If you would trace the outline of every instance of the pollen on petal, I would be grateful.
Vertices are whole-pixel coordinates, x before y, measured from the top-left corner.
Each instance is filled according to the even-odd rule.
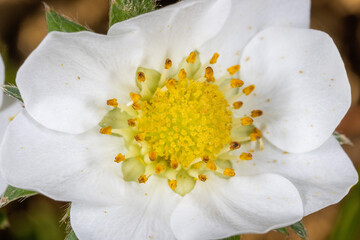
[[[136,119],[128,119],[128,125],[131,127],[135,127],[136,125]]]
[[[159,173],[163,172],[164,168],[165,169],[164,165],[160,164],[162,163],[157,163],[157,165],[155,167],[155,173],[157,174],[161,174]]]
[[[215,64],[216,63],[219,56],[219,54],[218,53],[214,53],[210,61],[210,64]]]
[[[146,175],[144,174],[142,175],[138,178],[138,182],[141,183],[146,183],[148,179]]]
[[[172,64],[172,61],[168,58],[167,58],[164,65],[164,68],[167,69],[171,68]]]
[[[157,152],[151,151],[150,151],[148,155],[150,160],[153,161],[155,161],[157,156],[156,153]]]
[[[169,187],[173,190],[175,190],[177,186],[177,181],[175,180],[172,180],[168,181],[168,183]]]
[[[247,87],[245,87],[242,91],[243,93],[248,96],[248,95],[252,93],[255,88],[255,85],[251,85]]]
[[[208,161],[206,164],[206,168],[210,169],[212,171],[216,171],[217,168],[214,162],[212,161]]]
[[[194,63],[196,59],[196,55],[194,51],[190,53],[186,60],[187,63]]]
[[[133,94],[131,91],[130,96],[133,102],[137,102],[141,99],[141,95],[134,93]]]
[[[261,110],[253,110],[251,113],[251,117],[255,118],[263,115],[263,111]]]
[[[178,74],[179,79],[182,80],[180,79],[185,79],[187,76],[187,74],[185,70],[183,69],[181,69]]]
[[[114,162],[119,163],[125,160],[125,156],[123,154],[119,153],[115,158]]]
[[[207,176],[202,174],[199,174],[198,177],[198,179],[204,182],[207,180]]]
[[[243,106],[243,102],[241,101],[237,101],[233,103],[234,110],[235,109],[239,109]]]
[[[252,124],[253,123],[253,119],[249,117],[244,117],[242,118],[241,119],[241,123],[243,126],[247,126]]]
[[[240,159],[244,161],[251,160],[252,160],[252,154],[251,153],[247,153],[243,152],[240,156]]]
[[[115,98],[107,100],[107,104],[108,106],[117,107],[118,105],[117,99]]]
[[[139,82],[144,82],[145,80],[145,74],[142,72],[138,72],[137,74],[137,78]]]
[[[235,65],[231,67],[226,70],[228,71],[230,75],[233,75],[240,70],[240,65]]]
[[[101,128],[100,131],[101,134],[111,135],[112,133],[112,127],[110,126],[106,126],[108,127]]]
[[[223,174],[226,176],[232,177],[235,176],[235,171],[233,169],[229,168],[225,168]]]
[[[242,86],[243,86],[244,82],[242,80],[238,79],[231,79],[230,84],[231,87],[234,88],[238,88]]]
[[[241,146],[241,144],[237,142],[234,141],[230,143],[230,150],[235,150],[240,148]]]

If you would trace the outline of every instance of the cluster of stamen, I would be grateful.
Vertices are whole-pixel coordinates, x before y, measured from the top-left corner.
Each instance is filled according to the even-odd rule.
[[[254,110],[240,118],[234,118],[232,112],[241,109],[243,102],[237,100],[242,96],[249,96],[254,90],[256,86],[250,85],[243,88],[244,82],[234,76],[240,69],[239,65],[228,67],[226,75],[216,80],[212,64],[216,64],[219,56],[216,52],[209,61],[200,67],[199,62],[198,52],[191,52],[184,63],[174,75],[168,74],[173,66],[171,59],[165,59],[164,70],[161,75],[153,70],[139,69],[136,74],[136,80],[139,87],[139,93],[130,93],[131,102],[127,105],[119,104],[117,98],[109,99],[106,104],[114,108],[100,123],[102,127],[99,133],[108,135],[123,136],[128,149],[128,153],[119,153],[115,158],[114,162],[123,164],[124,179],[146,183],[152,175],[167,178],[169,187],[174,191],[182,196],[191,191],[197,180],[204,182],[214,173],[219,177],[227,178],[236,176],[232,164],[233,157],[228,152],[240,149],[242,144],[249,142],[259,141],[262,149],[262,132],[253,126],[254,118],[259,117],[264,113],[260,110]],[[243,152],[237,156],[239,160],[247,161],[252,159],[252,152]],[[239,128],[245,128],[248,133],[243,136],[237,136],[233,131]],[[239,89],[235,95],[228,98],[226,93],[231,89]],[[125,117],[127,127],[116,127],[121,125]],[[189,73],[184,69],[192,69]]]

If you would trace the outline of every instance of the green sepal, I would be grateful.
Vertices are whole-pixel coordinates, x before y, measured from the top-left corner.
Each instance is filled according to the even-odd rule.
[[[5,229],[10,226],[9,223],[7,216],[6,216],[5,212],[1,211],[0,214],[0,230],[1,230]]]
[[[76,235],[72,229],[67,236],[66,235],[65,240],[78,240],[77,236]]]
[[[9,185],[6,189],[4,193],[1,198],[0,203],[0,207],[2,207],[13,201],[20,199],[23,199],[37,194],[37,192],[27,190],[16,188],[12,186]]]
[[[235,236],[234,236],[227,238],[221,240],[240,240],[241,238],[241,236],[239,235]]]
[[[2,88],[5,94],[7,94],[7,95],[12,97],[22,102],[23,102],[23,99],[22,98],[19,90],[16,86],[12,85],[6,85],[2,86]]]
[[[136,72],[135,78],[136,84],[140,90],[140,94],[142,98],[142,100],[147,100],[151,98],[157,89],[160,81],[161,74],[155,70],[139,67]],[[141,83],[138,81],[138,77],[137,77],[139,72],[140,72],[144,73],[145,77],[145,81]]]
[[[74,32],[85,31],[89,31],[89,29],[62,16],[53,10],[48,6],[45,3],[46,16],[46,20],[48,28],[48,32],[56,31],[63,32]]]
[[[294,230],[299,237],[304,240],[307,240],[308,238],[308,234],[304,224],[303,225],[302,221],[300,221],[296,223],[289,226],[292,230]]]
[[[115,23],[120,22],[139,15],[155,10],[156,6],[156,1],[154,0],[112,0],[111,2],[109,18],[109,23],[110,27],[115,24]]]
[[[286,227],[282,228],[276,229],[273,231],[279,232],[287,236],[289,236],[289,233]]]

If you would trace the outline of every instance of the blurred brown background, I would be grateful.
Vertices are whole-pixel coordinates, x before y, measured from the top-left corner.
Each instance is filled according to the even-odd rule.
[[[360,91],[360,0],[312,0],[312,28],[327,32],[335,41],[341,53],[345,63],[352,88],[353,103],[349,112],[337,130],[350,138],[354,145],[344,147],[358,169],[360,161],[360,107],[359,103]],[[13,80],[17,69],[26,58],[47,34],[43,3],[39,0],[0,0],[0,49],[6,60],[8,82]],[[7,213],[11,227],[0,231],[0,239],[4,240],[19,239],[53,240],[64,239],[64,224],[59,227],[59,222],[66,210],[65,203],[55,202],[41,196],[36,196],[19,203],[13,203],[2,210]],[[65,15],[99,33],[106,33],[108,24],[109,0],[46,0],[44,1],[58,12]],[[358,209],[360,202],[356,200],[356,191],[360,191],[356,186],[346,200],[322,210],[305,218],[304,222],[312,240],[339,239],[350,239],[346,237],[334,237],[334,231],[340,231],[338,227],[343,228],[344,216],[346,209]],[[282,234],[274,232],[263,235],[244,235],[242,240],[270,240],[287,239]],[[359,231],[360,227],[360,217],[351,218],[349,224],[355,225],[352,229],[351,239],[360,239]],[[176,1],[159,1],[159,5],[163,6]],[[288,240],[300,239],[292,232]]]

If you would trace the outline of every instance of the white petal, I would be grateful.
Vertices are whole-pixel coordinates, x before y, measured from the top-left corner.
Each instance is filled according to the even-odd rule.
[[[291,26],[308,28],[310,21],[310,0],[251,0],[232,0],[231,12],[226,21],[223,27],[216,37],[202,46],[199,50],[205,60],[210,59],[213,52],[218,52],[220,55],[218,63],[213,66],[216,76],[221,76],[225,73],[227,68],[238,63],[241,56],[246,45],[256,33],[270,26]],[[218,12],[214,18],[219,16]],[[210,28],[208,24],[207,28]]]
[[[223,28],[224,23],[230,12],[231,8],[231,0],[209,0],[205,1],[183,1],[177,4],[172,5],[150,13],[142,15],[114,25],[108,32],[109,35],[116,35],[131,31],[140,31],[146,41],[146,52],[141,64],[144,67],[152,68],[162,72],[166,58],[170,58],[173,62],[173,66],[177,66],[181,59],[187,56],[192,51],[197,49],[207,41],[217,35],[219,31]]]
[[[247,233],[261,233],[276,228],[289,225],[301,219],[303,215],[303,209],[300,196],[295,187],[286,179],[280,176],[272,174],[265,174],[261,175],[246,177],[235,177],[229,180],[217,178],[203,183],[199,181],[194,190],[183,198],[175,210],[171,218],[171,226],[178,240],[205,239],[221,239],[229,236]]]
[[[126,195],[114,205],[96,205],[74,202],[71,208],[71,224],[75,232],[79,239],[96,240],[100,239],[115,240],[122,240],[132,239],[136,240],[151,239],[162,239],[170,240],[175,238],[170,228],[170,216],[181,197],[173,192],[168,186],[167,180],[155,177],[151,177],[145,184],[131,183],[126,183]]]
[[[50,130],[35,122],[24,110],[11,122],[5,134],[1,147],[1,165],[2,175],[10,185],[21,188],[40,192],[56,200],[69,201],[81,200],[95,202],[115,202],[122,197],[123,192],[123,182],[121,174],[121,165],[114,163],[114,157],[120,152],[125,151],[122,138],[102,135],[95,129],[89,131],[83,134],[74,135],[62,133]]]
[[[255,90],[253,94],[241,98],[244,103],[243,109],[234,113],[240,115],[248,113],[253,109],[263,109],[264,115],[256,119],[255,125],[262,130],[265,136],[273,144],[284,151],[293,152],[306,152],[317,148],[328,139],[350,106],[350,88],[342,59],[332,39],[325,33],[314,30],[276,27],[265,30],[257,35],[247,46],[241,59],[241,77],[248,85],[255,84]]]
[[[297,188],[303,200],[305,216],[330,205],[338,202],[347,194],[349,190],[358,180],[358,175],[352,163],[337,141],[332,137],[319,148],[310,152],[298,154],[294,154],[283,152],[270,144],[269,142],[265,141],[265,150],[261,151],[255,151],[253,154],[253,160],[244,162],[240,161],[240,163],[235,165],[237,175],[249,175],[265,173],[276,173],[290,180]],[[241,148],[238,152],[242,152],[245,148]]]
[[[69,133],[81,133],[97,125],[108,110],[106,99],[117,98],[122,103],[128,103],[130,99],[129,92],[136,90],[135,81],[135,73],[141,58],[142,48],[138,35],[134,33],[113,37],[109,37],[88,32],[68,33],[53,32],[48,35],[34,52],[28,58],[19,70],[16,80],[27,110],[32,117],[48,128]]]

